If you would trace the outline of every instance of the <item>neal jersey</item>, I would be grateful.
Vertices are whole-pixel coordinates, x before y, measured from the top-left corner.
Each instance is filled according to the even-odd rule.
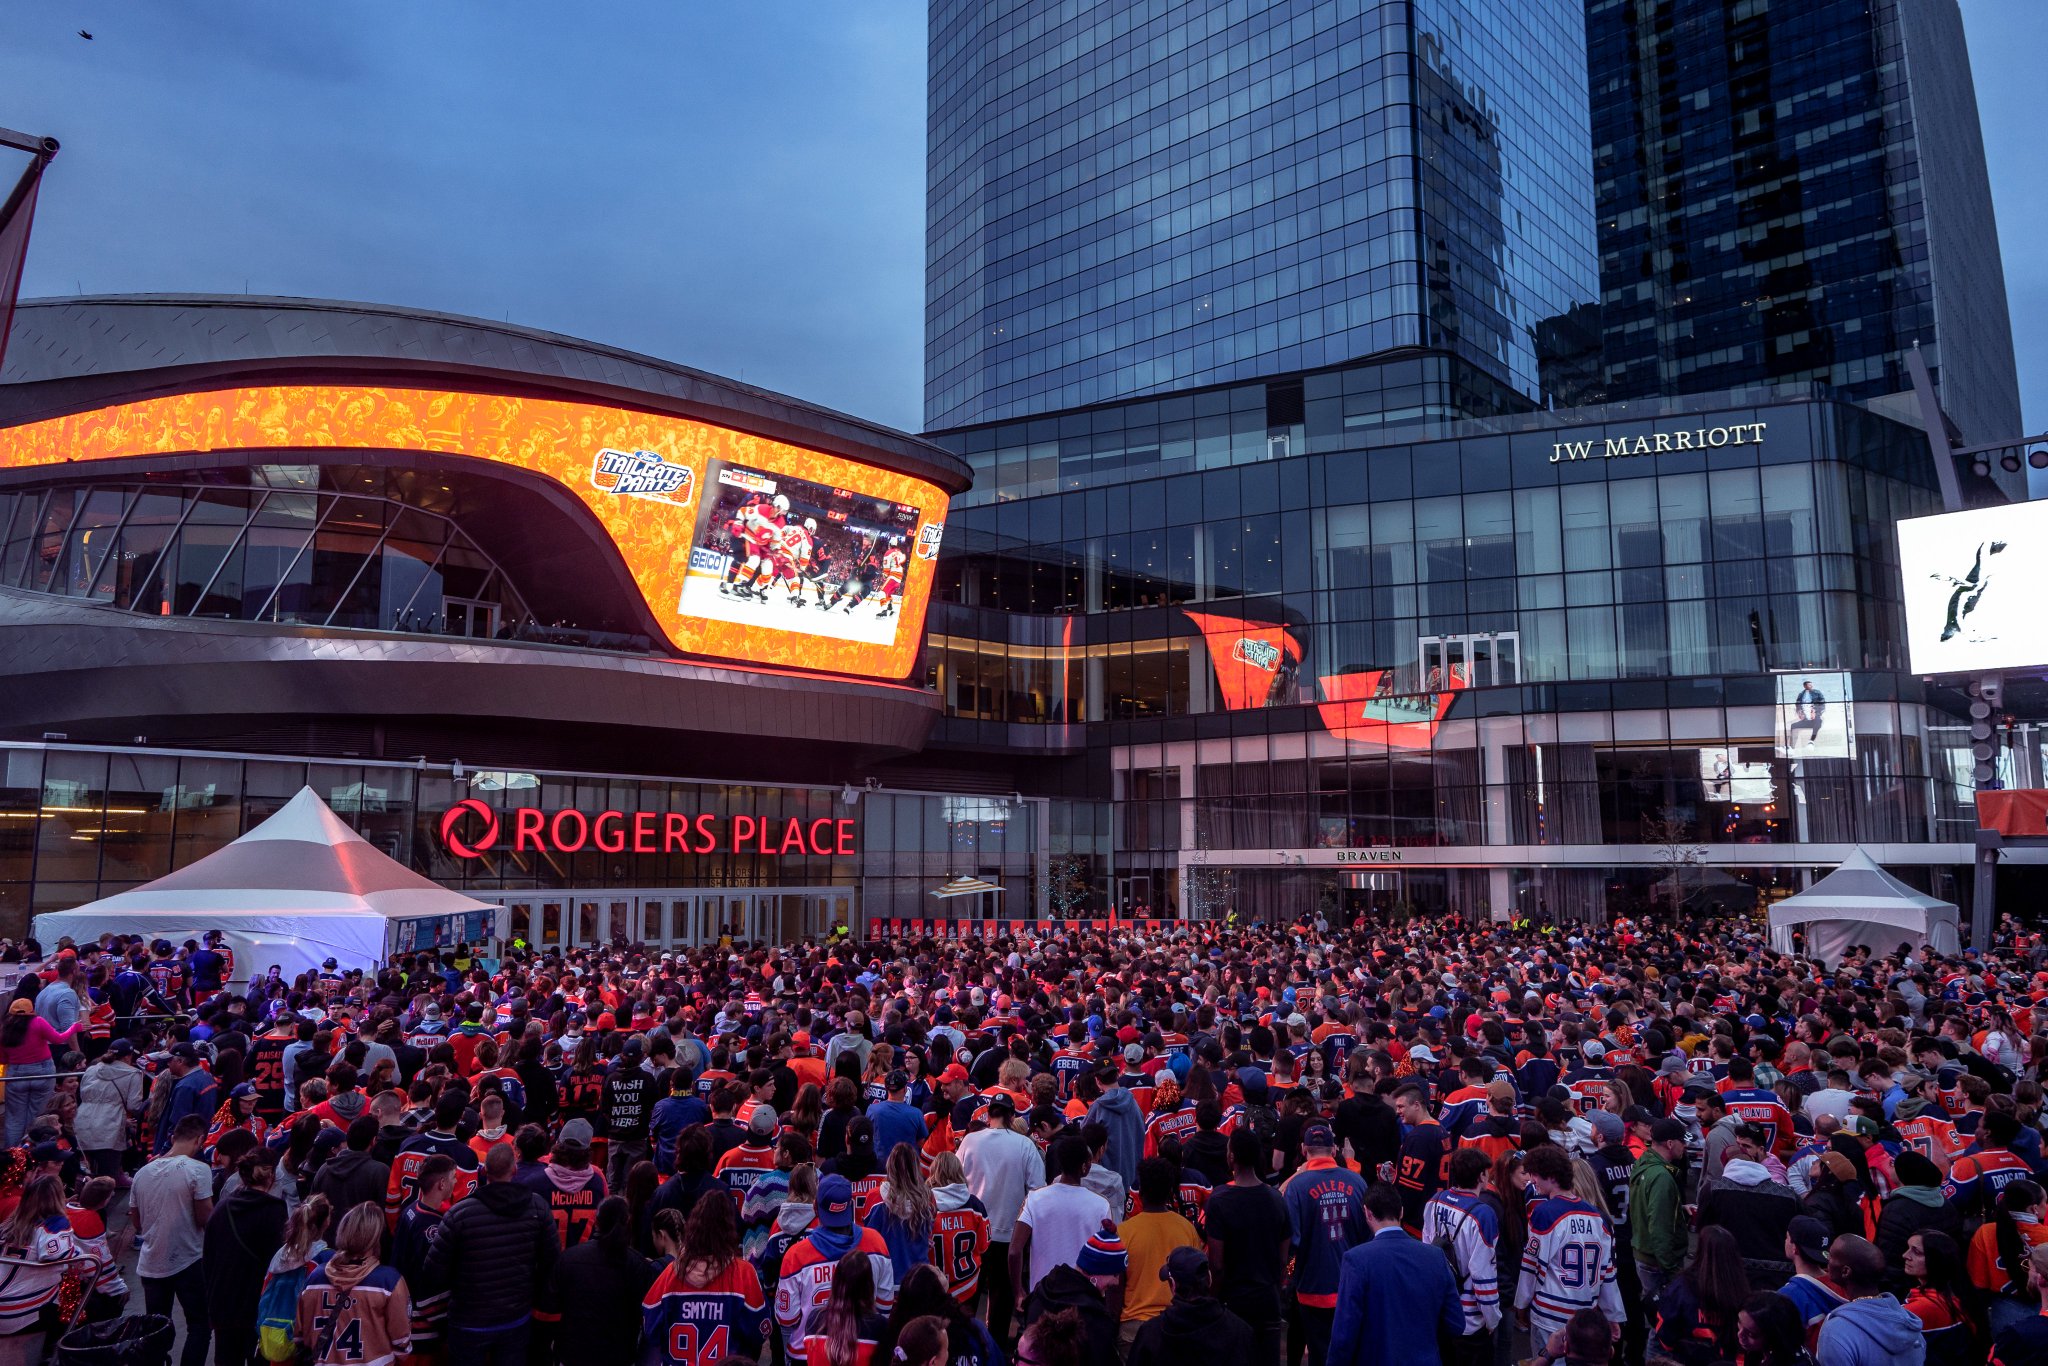
[[[930,1261],[947,1276],[950,1291],[963,1306],[971,1306],[978,1294],[981,1263],[989,1247],[988,1224],[984,1205],[971,1195],[965,1204],[955,1209],[938,1211],[934,1217]]]

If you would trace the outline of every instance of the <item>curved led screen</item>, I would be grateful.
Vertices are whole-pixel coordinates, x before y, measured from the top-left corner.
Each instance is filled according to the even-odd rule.
[[[281,385],[176,394],[0,429],[0,470],[209,451],[356,449],[430,452],[485,460],[542,474],[575,493],[606,530],[668,640],[680,651],[753,663],[890,679],[908,676],[918,651],[948,499],[938,486],[910,475],[685,418],[558,400],[381,387]]]

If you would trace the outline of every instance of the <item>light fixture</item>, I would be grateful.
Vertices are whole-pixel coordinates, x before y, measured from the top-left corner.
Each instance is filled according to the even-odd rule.
[[[452,781],[461,782],[465,780],[465,769],[463,763],[458,759],[453,762],[451,773]]]

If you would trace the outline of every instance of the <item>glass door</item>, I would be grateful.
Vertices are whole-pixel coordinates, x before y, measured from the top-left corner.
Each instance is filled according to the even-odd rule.
[[[540,907],[540,923],[532,939],[536,945],[545,948],[560,948],[563,942],[564,922],[564,903],[559,901],[544,901]]]
[[[665,949],[671,947],[666,917],[666,903],[663,899],[643,898],[637,902],[637,923],[628,936],[651,949]]]
[[[634,902],[628,898],[609,902],[600,926],[601,943],[608,944],[632,940],[636,935],[632,917]]]

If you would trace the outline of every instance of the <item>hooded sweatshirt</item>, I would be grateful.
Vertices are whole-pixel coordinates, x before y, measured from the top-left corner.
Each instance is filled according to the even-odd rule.
[[[318,1366],[391,1366],[400,1354],[409,1352],[411,1311],[407,1287],[396,1269],[373,1260],[357,1264],[331,1255],[311,1273],[298,1301],[294,1338],[314,1351],[301,1358]]]
[[[1251,1357],[1254,1336],[1248,1324],[1212,1297],[1175,1297],[1164,1311],[1140,1328],[1125,1366],[1175,1366],[1196,1360],[1241,1361]]]
[[[987,1210],[965,1183],[934,1187],[935,1213],[932,1242],[944,1260],[940,1268],[948,1277],[950,1289],[961,1304],[971,1307],[978,1293],[981,1263],[990,1243]]]
[[[1799,1200],[1789,1186],[1773,1180],[1763,1164],[1736,1156],[1727,1161],[1720,1176],[1703,1182],[1699,1193],[1698,1220],[1700,1227],[1719,1225],[1734,1234],[1743,1257],[1753,1276],[1761,1269],[1790,1274],[1783,1253],[1784,1236],[1790,1221],[1800,1210]]]
[[[1921,1322],[1890,1293],[1850,1301],[1827,1316],[1820,1330],[1816,1358],[1819,1366],[1921,1366],[1926,1349]]]
[[[1087,1113],[1087,1121],[1102,1123],[1108,1131],[1108,1143],[1104,1156],[1105,1164],[1120,1175],[1127,1190],[1135,1186],[1138,1165],[1144,1154],[1145,1120],[1130,1090],[1120,1085],[1107,1088]]]

